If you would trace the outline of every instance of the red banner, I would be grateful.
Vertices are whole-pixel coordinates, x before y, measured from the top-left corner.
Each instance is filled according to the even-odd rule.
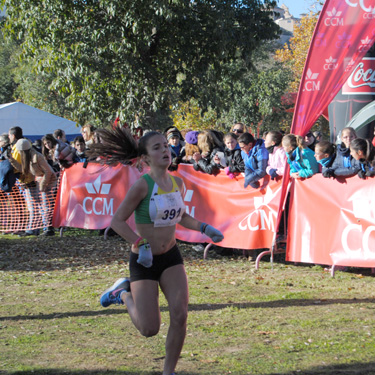
[[[375,267],[375,208],[374,204],[375,188],[375,179],[371,178],[364,181],[356,177],[344,180],[326,179],[319,174],[303,181],[296,180],[292,189],[293,197],[289,212],[287,257],[288,261],[296,262],[359,267]]]
[[[261,189],[243,188],[244,179],[241,175],[236,179],[232,180],[223,172],[216,176],[209,175],[201,172],[196,172],[191,165],[185,165],[181,164],[175,174],[183,178],[186,188],[184,194],[187,212],[198,220],[208,223],[221,231],[225,238],[219,245],[223,247],[247,249],[267,248],[271,246],[276,224],[276,217],[280,195],[281,182],[270,181],[268,177],[263,180]],[[190,242],[210,242],[208,237],[196,232],[187,230],[178,225],[177,232],[177,238]]]
[[[302,135],[308,131],[336,95],[357,65],[375,41],[374,2],[370,0],[327,0],[324,5],[319,18],[312,38],[301,81],[296,104],[291,133]]]
[[[92,163],[88,163],[87,168],[83,168],[83,163],[78,163],[63,172],[59,189],[56,200],[53,223],[53,227],[71,227],[87,229],[102,229],[109,226],[113,215],[121,203],[130,187],[141,175],[137,169],[119,165],[115,167],[104,167],[98,164]],[[129,223],[134,229],[134,219],[132,218]]]
[[[214,176],[195,171],[191,165],[181,165],[175,174],[184,180],[185,188],[183,195],[187,213],[199,220],[209,223],[223,232],[225,237],[220,246],[232,248],[253,249],[270,247],[274,233],[280,193],[281,182],[274,182],[265,177],[261,189],[243,188],[244,181],[242,175],[232,181],[224,173]],[[124,166],[103,169],[100,165],[89,164],[87,169],[83,169],[81,164],[77,164],[64,172],[58,194],[54,215],[54,227],[67,226],[88,229],[99,229],[109,226],[114,213],[124,198],[126,193],[130,187],[141,175],[136,168]],[[201,233],[189,230],[178,225],[176,234],[177,238],[190,242],[210,242],[209,238]],[[133,216],[129,223],[134,229],[134,221]]]

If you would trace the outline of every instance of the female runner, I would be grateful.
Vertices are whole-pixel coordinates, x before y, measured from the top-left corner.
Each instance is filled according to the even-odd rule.
[[[103,308],[113,304],[125,304],[133,323],[142,335],[148,337],[158,334],[161,322],[158,294],[160,287],[168,302],[170,318],[170,324],[166,340],[166,352],[163,375],[173,375],[185,339],[188,308],[188,284],[182,257],[176,244],[175,231],[177,222],[186,228],[204,233],[215,242],[220,242],[224,237],[220,231],[195,219],[186,213],[182,196],[183,182],[180,178],[171,176],[167,171],[171,161],[171,155],[166,137],[159,132],[150,132],[139,139],[138,146],[134,141],[131,134],[126,130],[117,128],[111,131],[104,131],[101,144],[91,146],[90,153],[102,154],[107,162],[123,160],[127,161],[134,157],[136,151],[139,158],[150,167],[150,171],[144,175],[132,186],[112,219],[111,226],[121,237],[132,244],[129,266],[130,270],[130,278],[119,279],[103,293],[100,300]],[[134,211],[135,215],[136,231],[135,233],[126,222]],[[119,139],[124,143],[119,147]],[[125,157],[120,156],[123,152]]]

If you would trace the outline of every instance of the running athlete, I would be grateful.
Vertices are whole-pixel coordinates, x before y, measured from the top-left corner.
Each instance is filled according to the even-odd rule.
[[[177,222],[186,228],[204,233],[214,242],[220,242],[224,237],[220,231],[195,219],[186,213],[182,197],[183,182],[180,178],[171,176],[167,171],[171,161],[171,155],[166,137],[159,132],[150,132],[140,138],[138,146],[130,140],[131,134],[125,130],[115,129],[117,135],[113,136],[113,131],[105,131],[104,138],[97,151],[102,152],[106,149],[105,155],[107,162],[112,158],[119,160],[120,158],[116,153],[116,145],[112,143],[118,141],[122,137],[127,149],[128,160],[134,156],[134,150],[130,149],[135,147],[139,158],[150,167],[149,173],[144,175],[132,186],[115,214],[111,223],[111,228],[127,241],[132,243],[130,262],[130,278],[123,278],[118,280],[102,294],[100,301],[104,308],[112,304],[125,305],[134,325],[142,335],[148,337],[156,335],[160,329],[161,319],[158,299],[159,285],[169,305],[170,324],[166,340],[166,352],[163,375],[173,375],[185,339],[188,309],[188,284],[182,257],[176,244],[175,231]],[[125,222],[135,211],[136,232]]]

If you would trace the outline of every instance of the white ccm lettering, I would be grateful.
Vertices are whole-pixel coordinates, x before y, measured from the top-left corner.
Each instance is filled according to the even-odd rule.
[[[350,224],[343,230],[341,238],[341,242],[344,250],[347,253],[363,252],[365,254],[361,256],[373,258],[375,255],[375,250],[373,245],[373,250],[371,250],[369,245],[370,243],[370,237],[373,231],[375,233],[375,226],[369,226],[363,234],[362,239],[362,247],[355,249],[351,249],[348,244],[348,238],[351,231],[357,231],[362,234],[363,230],[362,226],[357,224]]]
[[[325,26],[343,26],[344,24],[343,19],[337,18],[327,18],[324,20]]]
[[[108,202],[106,198],[97,198],[93,199],[90,197],[86,197],[83,202],[83,209],[85,213],[86,214],[90,214],[94,213],[96,215],[108,215],[113,216],[113,203],[114,199],[112,197]],[[89,208],[90,204],[91,202],[91,209]]]
[[[275,215],[271,211],[267,214],[264,210],[255,210],[243,219],[239,224],[239,230],[248,230],[252,231],[263,230],[270,230],[274,232],[275,225],[274,221]],[[260,220],[260,226],[258,225]]]
[[[320,89],[320,81],[317,82],[313,81],[307,81],[305,84],[305,90],[308,91],[319,91]]]

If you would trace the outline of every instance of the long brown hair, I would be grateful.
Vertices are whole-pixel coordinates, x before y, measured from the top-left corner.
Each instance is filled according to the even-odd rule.
[[[27,150],[25,150],[19,151],[21,159],[21,173],[25,176],[29,174],[30,170],[31,153],[31,149]]]
[[[287,134],[289,135],[285,135],[282,139],[282,144],[289,145],[294,151],[297,147],[301,148],[305,148],[307,147],[305,142],[304,141],[303,137],[299,136],[301,135]]]

